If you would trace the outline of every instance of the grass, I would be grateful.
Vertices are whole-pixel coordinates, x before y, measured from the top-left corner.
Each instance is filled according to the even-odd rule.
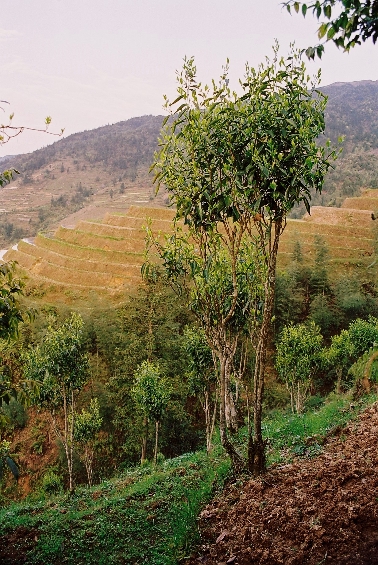
[[[219,449],[208,459],[205,452],[189,454],[166,461],[155,469],[149,466],[128,471],[117,479],[106,481],[91,489],[81,488],[73,495],[56,496],[52,499],[13,505],[0,511],[0,537],[21,527],[32,531],[38,541],[28,553],[26,563],[31,565],[63,563],[96,564],[175,565],[198,540],[197,517],[203,504],[208,501],[216,488],[221,486],[229,471],[229,463]]]
[[[291,414],[280,412],[273,413],[263,422],[263,435],[269,439],[268,458],[268,464],[288,462],[295,456],[313,457],[322,451],[324,443],[327,437],[343,427],[350,421],[356,418],[367,405],[377,400],[378,396],[374,394],[363,397],[356,402],[352,402],[351,392],[344,395],[332,394],[325,400],[324,404],[314,411],[309,411],[302,414]]]
[[[202,507],[223,484],[230,471],[229,460],[218,446],[209,457],[204,451],[184,455],[163,462],[155,468],[149,465],[128,470],[116,478],[104,481],[92,488],[79,487],[73,495],[63,494],[50,498],[41,498],[10,505],[0,511],[0,544],[13,543],[18,531],[29,543],[17,542],[16,546],[24,547],[25,564],[32,565],[74,564],[79,565],[176,565],[198,544],[197,517]],[[271,412],[264,420],[264,436],[269,439],[268,464],[289,463],[296,456],[313,457],[322,451],[324,442],[327,437],[341,431],[343,426],[355,418],[369,404],[377,400],[377,395],[370,395],[353,402],[350,394],[339,396],[332,394],[326,399],[317,399],[317,408],[302,415],[293,415],[283,411]]]

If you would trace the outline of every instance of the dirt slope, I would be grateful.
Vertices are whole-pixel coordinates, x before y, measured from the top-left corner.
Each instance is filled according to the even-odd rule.
[[[244,565],[256,564],[313,565],[327,564],[350,565],[365,565],[378,563],[378,402],[360,416],[358,421],[351,424],[328,442],[323,454],[316,459],[301,461],[272,469],[262,479],[249,481],[244,487],[233,485],[202,512],[200,523],[202,542],[200,554],[184,562],[191,565],[201,563],[221,565],[225,564]]]

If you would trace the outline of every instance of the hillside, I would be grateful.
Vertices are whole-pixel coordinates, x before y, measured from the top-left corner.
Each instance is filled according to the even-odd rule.
[[[51,233],[61,224],[73,227],[79,219],[101,219],[107,211],[118,212],[124,211],[133,203],[148,203],[155,201],[154,190],[149,169],[157,143],[157,138],[161,127],[162,117],[146,116],[72,135],[47,147],[29,154],[5,159],[1,166],[14,167],[21,172],[10,185],[6,186],[1,194],[0,246],[7,247],[8,243],[17,241],[23,237],[35,236],[38,232]],[[164,204],[164,192],[155,200],[160,206]]]
[[[38,232],[53,233],[62,222],[68,227],[74,227],[79,220],[98,220],[103,218],[107,212],[124,212],[130,204],[143,204],[155,202],[160,206],[166,203],[163,191],[155,201],[152,177],[148,172],[151,164],[163,118],[159,116],[145,116],[75,134],[30,154],[4,158],[1,167],[14,166],[22,173],[1,194],[0,247],[6,247],[22,238],[35,236]],[[314,196],[313,205],[340,206],[346,197],[358,196],[361,188],[378,188],[378,81],[362,81],[353,83],[336,83],[322,89],[329,97],[326,114],[326,137],[337,143],[338,136],[345,136],[344,149],[333,170],[328,175],[322,195]],[[300,219],[305,211],[301,208],[293,212],[293,217]]]
[[[4,260],[15,260],[26,271],[30,284],[42,285],[52,291],[73,289],[87,295],[93,290],[113,294],[122,293],[137,288],[141,281],[140,268],[144,261],[145,237],[145,227],[150,218],[153,232],[162,234],[171,232],[174,211],[168,208],[131,206],[125,214],[108,214],[100,221],[79,221],[74,228],[59,227],[55,233],[49,237],[39,234],[33,242],[20,241],[15,249],[11,249],[4,255]],[[378,190],[364,191],[363,196],[347,199],[341,208],[313,207],[311,216],[306,215],[302,220],[290,219],[281,240],[278,265],[282,268],[291,261],[296,243],[300,243],[303,255],[309,263],[313,262],[319,236],[328,249],[333,276],[349,267],[360,274],[375,270],[375,225],[371,217],[372,212],[378,209]]]
[[[375,404],[360,416],[358,424],[350,424],[329,441],[323,453],[314,459],[293,461],[274,467],[260,479],[251,480],[242,486],[233,484],[202,511],[200,524],[202,549],[198,556],[186,561],[187,565],[202,563],[217,565],[221,563],[239,565],[317,565],[324,563],[339,565],[372,565],[377,563],[378,541],[378,522],[376,492],[378,481],[378,462],[376,445],[378,425],[378,405]]]

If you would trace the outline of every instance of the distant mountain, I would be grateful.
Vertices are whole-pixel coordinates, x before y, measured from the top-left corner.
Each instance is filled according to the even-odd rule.
[[[6,158],[3,165],[16,167],[22,174],[0,193],[0,247],[8,246],[10,242],[35,235],[38,231],[53,232],[63,220],[65,225],[74,225],[79,219],[100,219],[108,212],[123,212],[132,204],[146,203],[164,205],[167,196],[162,191],[156,199],[149,172],[162,122],[163,116],[143,116],[92,130],[74,134],[47,147],[26,155]],[[345,198],[360,194],[360,188],[378,188],[378,81],[362,81],[350,83],[337,83],[321,88],[328,97],[326,115],[326,137],[337,143],[338,136],[345,136],[342,153],[335,165],[335,170],[328,174],[322,194],[313,196],[313,205],[340,206]],[[305,210],[299,208],[293,212],[293,217],[301,217]]]
[[[65,225],[75,225],[79,219],[100,219],[108,212],[123,212],[132,204],[155,202],[160,205],[164,204],[164,191],[155,199],[152,177],[149,172],[162,122],[163,116],[143,116],[92,130],[74,134],[49,146],[29,154],[6,158],[4,165],[14,167],[22,173],[0,193],[0,207],[2,213],[0,223],[0,246],[4,247],[24,237],[30,237],[41,231],[49,233],[55,231],[63,219],[68,217]]]
[[[328,174],[322,193],[313,197],[313,204],[318,204],[326,206],[340,206],[346,197],[356,196],[360,195],[360,189],[369,188],[378,188],[378,81],[361,81],[349,83],[336,83],[320,88],[328,97],[326,112],[326,128],[325,137],[337,145],[339,136],[344,136],[343,150],[335,165],[335,169]],[[301,209],[298,218],[304,210]]]

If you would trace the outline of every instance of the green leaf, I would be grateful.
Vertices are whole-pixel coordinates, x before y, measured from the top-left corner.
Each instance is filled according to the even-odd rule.
[[[317,54],[318,58],[321,58],[324,51],[324,46],[322,45],[318,45],[316,49]]]
[[[294,2],[294,8],[297,14],[299,11],[300,7],[300,3],[298,2]]]
[[[324,10],[324,15],[329,19],[331,18],[331,14],[332,10],[331,5],[326,5],[325,7],[324,5],[323,12]]]
[[[307,6],[306,4],[302,4],[302,11],[303,17],[305,17],[307,12]]]
[[[179,95],[174,101],[169,104],[169,106],[172,106],[185,97],[183,96],[185,95]]]
[[[318,30],[318,35],[319,39],[321,39],[326,35],[329,24],[327,23],[322,23]]]
[[[332,27],[330,27],[327,33],[327,40],[329,40],[333,38],[336,32],[336,30]]]

